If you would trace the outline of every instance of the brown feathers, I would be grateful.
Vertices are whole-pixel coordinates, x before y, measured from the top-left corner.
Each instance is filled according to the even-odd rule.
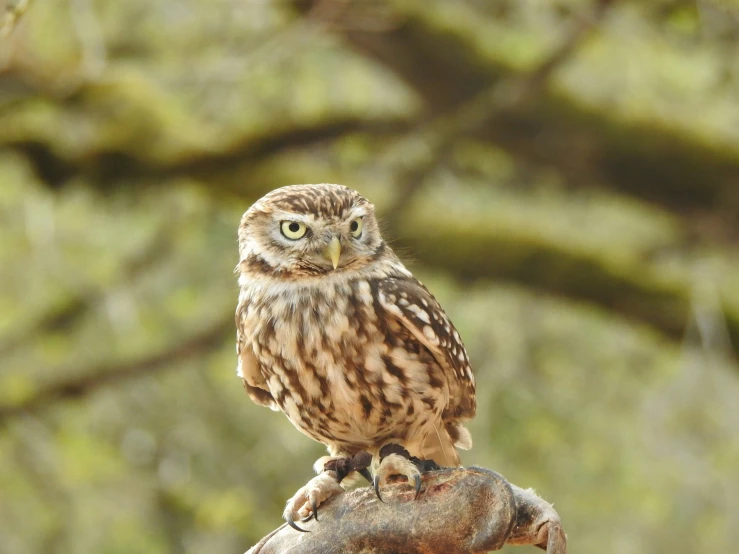
[[[239,372],[254,402],[279,408],[301,432],[328,446],[332,454],[353,454],[360,450],[376,452],[387,442],[400,443],[417,457],[433,456],[439,464],[459,463],[453,444],[469,448],[470,439],[461,422],[475,415],[474,381],[463,342],[435,298],[408,271],[382,239],[374,215],[374,207],[356,192],[338,185],[301,185],[274,190],[256,203],[243,217],[239,232],[241,260],[237,268],[241,290],[236,314]],[[335,269],[327,254],[329,246],[338,242],[341,252]],[[280,231],[286,222],[305,234],[294,240]]]

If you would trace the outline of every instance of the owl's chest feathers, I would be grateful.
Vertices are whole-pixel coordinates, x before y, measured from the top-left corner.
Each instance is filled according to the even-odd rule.
[[[414,414],[430,407],[432,412],[443,409],[443,391],[435,391],[429,385],[432,360],[414,344],[407,344],[408,334],[380,308],[372,281],[359,279],[323,286],[292,286],[264,294],[266,289],[250,291],[248,286],[241,288],[247,305],[246,326],[249,331],[249,340],[271,393],[281,408],[295,425],[317,440],[346,444],[357,444],[401,432],[408,432]]]

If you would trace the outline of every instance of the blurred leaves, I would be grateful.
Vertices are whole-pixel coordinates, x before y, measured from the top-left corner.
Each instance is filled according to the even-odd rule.
[[[465,340],[477,374],[479,414],[471,426],[476,445],[463,461],[492,468],[555,503],[569,534],[572,552],[732,552],[738,542],[739,492],[739,369],[733,356],[739,345],[738,232],[739,125],[739,4],[735,1],[463,0],[352,2],[334,0],[175,2],[73,0],[31,3],[9,36],[0,40],[0,459],[0,549],[12,552],[241,552],[278,524],[284,501],[310,477],[312,461],[325,451],[291,427],[284,417],[249,403],[234,373],[232,312],[235,305],[236,225],[251,202],[272,188],[298,182],[340,182],[358,189],[377,205],[392,244],[446,307]]]

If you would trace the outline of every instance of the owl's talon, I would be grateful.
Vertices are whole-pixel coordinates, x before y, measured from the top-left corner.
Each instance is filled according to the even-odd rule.
[[[292,518],[293,517],[286,517],[286,523],[291,527],[296,530],[300,532],[304,532],[306,533],[311,531],[309,531],[301,528],[296,524]]]
[[[400,475],[405,476],[409,484],[413,485],[415,492],[415,499],[420,495],[422,482],[421,475],[426,469],[425,464],[420,460],[411,456],[406,449],[401,446],[394,444],[390,444],[384,446],[380,451],[381,462],[374,476],[373,484],[377,497],[382,501],[379,490],[381,485],[388,478],[395,475]]]
[[[318,514],[318,506],[315,497],[311,497],[310,499],[310,503],[312,512],[312,517],[314,517],[316,521],[319,521]]]
[[[373,478],[372,483],[373,481],[373,487],[377,497],[380,502],[384,503],[380,493],[380,477],[377,473]]]
[[[318,519],[317,516],[318,507],[327,500],[335,496],[344,492],[344,490],[338,482],[334,471],[324,471],[312,479],[303,487],[289,500],[283,513],[283,517],[289,526],[299,531],[306,531],[298,527],[294,522],[298,519],[303,522],[308,521],[312,518]]]

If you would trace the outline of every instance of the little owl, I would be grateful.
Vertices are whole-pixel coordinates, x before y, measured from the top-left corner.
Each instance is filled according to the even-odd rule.
[[[471,448],[471,436],[462,423],[474,416],[476,407],[474,379],[462,339],[435,298],[404,266],[381,236],[372,204],[355,191],[335,184],[285,186],[264,196],[245,213],[239,226],[239,300],[236,312],[238,371],[248,395],[255,403],[282,411],[298,430],[327,447],[330,455],[315,462],[318,474],[289,501],[283,517],[298,530],[295,520],[316,517],[319,504],[344,489],[339,484],[345,475],[357,471],[372,481],[376,491],[391,475],[405,475],[420,491],[421,472],[436,465],[457,466],[461,463],[456,448]]]

